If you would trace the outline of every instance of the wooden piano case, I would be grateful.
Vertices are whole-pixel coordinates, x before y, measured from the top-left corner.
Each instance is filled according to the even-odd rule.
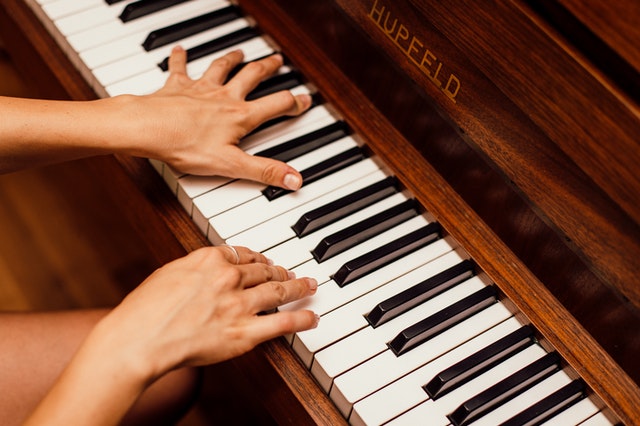
[[[610,28],[587,12],[596,7],[568,0],[555,2],[498,1],[488,2],[359,0],[351,1],[246,0],[238,2],[345,118],[373,152],[382,157],[403,183],[438,220],[519,310],[524,321],[534,324],[543,343],[555,348],[605,404],[609,413],[626,424],[640,424],[640,368],[634,358],[640,353],[640,288],[637,283],[640,261],[640,181],[638,174],[640,127],[638,104],[638,44],[611,35]],[[238,370],[261,378],[251,383],[279,424],[337,424],[345,422],[282,340],[274,340],[235,361]],[[0,32],[15,58],[42,83],[43,96],[82,100],[96,98],[95,91],[83,79],[23,0],[3,0],[0,6]],[[127,201],[141,207],[134,213],[141,228],[164,245],[161,262],[207,243],[145,160],[117,156],[110,171]],[[630,1],[615,2],[621,33],[628,29],[632,40],[640,41],[625,23],[639,12]],[[606,46],[594,52],[582,46],[598,39]]]

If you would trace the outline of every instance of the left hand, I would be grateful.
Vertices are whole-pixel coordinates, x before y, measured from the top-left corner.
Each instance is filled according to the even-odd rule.
[[[181,172],[198,175],[220,175],[233,178],[243,178],[295,190],[301,186],[301,176],[297,171],[283,162],[249,155],[237,147],[239,140],[262,123],[278,116],[302,114],[312,102],[308,95],[293,96],[289,91],[282,91],[251,101],[245,101],[245,97],[264,79],[274,73],[283,63],[282,57],[277,54],[248,64],[225,84],[229,72],[244,60],[242,52],[234,51],[214,61],[200,79],[194,81],[186,75],[186,52],[181,48],[174,48],[169,59],[169,77],[164,87],[153,94],[143,97],[144,101],[140,106],[153,113],[148,119],[157,120],[152,124],[147,122],[147,129],[157,129],[142,148],[145,156],[160,159]]]

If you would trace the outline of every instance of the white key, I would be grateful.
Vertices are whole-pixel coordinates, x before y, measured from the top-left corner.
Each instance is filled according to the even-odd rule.
[[[244,61],[247,62],[259,59],[275,53],[273,46],[263,37],[257,37],[233,46],[224,50],[198,59],[187,64],[187,71],[188,75],[195,79],[200,78],[209,67],[212,61],[222,56],[221,53],[225,54],[234,50],[242,50],[244,54]]]
[[[367,327],[316,353],[312,365],[311,372],[322,385],[326,385],[339,375],[367,360],[387,350],[387,344],[404,329],[485,287],[480,279],[470,279],[426,301],[400,316],[376,328]]]
[[[582,426],[611,426],[616,424],[610,420],[603,412],[599,412],[586,420],[579,425]]]
[[[347,185],[335,189],[329,193],[323,195],[269,220],[246,230],[226,240],[228,244],[249,246],[258,251],[262,252],[282,242],[297,236],[291,227],[302,215],[314,209],[325,205],[338,199],[360,190],[373,183],[383,179],[390,175],[385,170],[377,170],[372,173],[354,181]]]
[[[387,385],[354,404],[352,413],[349,419],[350,423],[357,426],[368,425],[379,425],[391,419],[417,405],[429,399],[428,395],[421,387],[442,371],[521,327],[521,323],[513,316],[458,346],[457,338],[453,329],[434,338],[432,344],[422,345],[406,354],[410,358],[420,358],[423,365],[410,373],[394,381],[385,377]],[[496,312],[505,306],[497,304],[478,314],[483,315],[492,311]],[[386,371],[378,370],[375,375],[383,374],[386,376]],[[379,362],[375,357],[371,366]],[[460,336],[461,341],[467,336]],[[386,352],[379,357],[387,356]],[[393,367],[394,363],[386,363]],[[453,336],[445,336],[447,333]],[[465,327],[460,328],[465,331]]]
[[[156,171],[162,176],[163,173],[164,163],[158,160],[153,159],[149,159],[150,164],[151,164]]]
[[[545,351],[539,345],[532,345],[479,376],[457,389],[435,401],[429,399],[389,422],[390,426],[421,424],[427,418],[430,425],[439,426],[447,426],[450,422],[446,416],[452,412],[461,404],[484,390],[545,355]]]
[[[431,220],[428,215],[415,217],[352,248],[319,264],[314,260],[305,263],[295,268],[294,272],[300,276],[314,276],[320,284],[329,281],[331,276],[338,271],[340,267],[350,260],[354,259],[409,233],[417,230],[429,224]],[[272,260],[278,261],[276,258]]]
[[[589,398],[585,398],[543,423],[542,426],[558,426],[575,425],[579,424],[600,411],[599,407]]]
[[[271,201],[261,194],[246,203],[225,211],[213,217],[209,221],[208,235],[215,240],[225,240],[243,231],[308,202],[329,192],[333,189],[345,185],[378,169],[379,165],[374,160],[369,158],[357,162],[343,169],[337,171],[321,179],[306,185],[294,192],[290,192]],[[303,156],[289,163],[293,164],[303,160]],[[206,194],[193,201],[196,206],[199,199],[210,195]],[[194,217],[197,216],[194,209]]]
[[[503,423],[519,413],[523,411],[571,382],[570,378],[564,371],[560,370],[544,380],[516,396],[480,418],[474,422],[474,426],[490,426]]]
[[[281,125],[287,125],[288,132],[281,132],[277,133],[269,128],[250,136],[250,141],[243,141],[238,145],[249,154],[254,154],[268,147],[274,146],[288,141],[319,129],[335,122],[337,120],[323,107],[312,108],[308,113],[294,119],[289,120]],[[188,175],[181,178],[179,184],[178,199],[188,212],[192,212],[192,200],[197,197],[233,180],[233,179],[221,177],[197,176]]]
[[[278,309],[292,310],[299,309],[309,309],[320,315],[324,314],[345,304],[378,287],[452,250],[456,247],[454,242],[448,238],[444,238],[405,256],[343,287],[338,286],[332,279],[320,285],[314,297],[309,297],[282,306]],[[299,270],[295,271],[298,277],[307,276],[315,277],[312,270]],[[302,272],[310,272],[308,274]]]
[[[239,147],[245,151],[251,153],[259,151],[262,144],[266,142],[284,142],[290,139],[290,135],[300,135],[305,133],[298,130],[317,122],[322,122],[325,126],[338,120],[329,110],[326,105],[319,105],[307,111],[301,115],[279,123],[275,124],[243,138],[239,143]]]
[[[177,194],[178,182],[179,178],[183,177],[185,173],[180,172],[165,164],[163,168],[163,178],[170,189],[174,195]]]
[[[113,20],[119,20],[119,16],[127,5],[137,0],[126,0],[109,6],[106,2],[98,2],[95,6],[72,15],[66,16],[54,21],[55,25],[66,38],[75,33],[83,31]]]
[[[501,303],[496,303],[413,349],[398,357],[388,348],[379,355],[336,378],[330,393],[332,399],[343,413],[348,416],[354,403],[426,363],[496,326],[512,316],[511,312]]]
[[[74,50],[79,53],[82,60],[88,68],[93,69],[128,56],[145,53],[142,43],[146,40],[148,34],[152,31],[228,6],[228,2],[220,0],[216,1],[210,0],[192,0],[124,24],[118,19],[109,22],[97,27],[70,36],[67,40]]]
[[[157,68],[159,63],[169,56],[173,46],[168,45],[153,50],[149,52],[144,51],[139,54],[127,57],[94,69],[93,73],[99,83],[104,86],[108,86],[115,83]],[[186,50],[218,38],[238,30],[249,26],[249,22],[245,18],[241,18],[202,32],[183,39],[180,43]]]
[[[255,182],[248,182],[240,180],[236,180],[226,185],[194,199],[194,204],[204,218],[211,218],[224,212],[258,197],[263,197],[261,192],[267,185]],[[294,160],[289,163],[292,167],[302,170],[308,167],[330,158],[358,145],[351,137],[346,137],[319,148]]]
[[[311,252],[325,237],[392,207],[408,199],[406,195],[402,193],[397,193],[340,220],[333,223],[318,231],[301,238],[296,238],[279,245],[263,253],[271,259],[277,259],[280,265],[288,269],[291,269],[305,262],[313,259]]]
[[[126,79],[110,85],[105,88],[107,92],[110,96],[116,96],[122,94],[129,94],[142,95],[151,93],[161,88],[164,84],[168,75],[157,66],[146,71]],[[243,51],[245,61],[251,61],[268,55],[275,52],[264,39],[260,37],[255,38],[219,51],[212,55],[207,56],[187,64],[187,72],[191,78],[198,78],[192,67],[198,67],[196,71],[201,72],[201,69],[209,66],[211,62],[234,50],[238,49]]]
[[[398,293],[462,261],[463,257],[456,251],[452,251],[415,269],[408,273],[359,297],[352,301],[322,316],[321,320],[317,328],[297,333],[293,342],[293,349],[308,367],[310,368],[313,354],[344,337],[369,326],[364,316],[377,304]]]
[[[100,4],[104,4],[104,0],[85,0],[81,1],[75,0],[58,0],[42,6],[42,8],[45,12],[48,18],[52,20],[56,20],[68,15],[80,12]]]

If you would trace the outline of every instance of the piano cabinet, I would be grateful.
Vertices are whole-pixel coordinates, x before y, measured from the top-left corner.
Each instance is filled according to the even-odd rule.
[[[637,279],[640,244],[637,174],[632,173],[637,158],[639,127],[636,88],[617,84],[616,75],[638,75],[633,60],[622,60],[622,69],[599,69],[597,60],[554,24],[553,14],[564,12],[591,38],[601,34],[600,27],[583,17],[578,6],[567,0],[541,10],[522,0],[466,5],[453,1],[320,1],[314,2],[241,0],[239,4],[347,121],[371,151],[384,160],[401,182],[442,225],[498,287],[502,297],[517,310],[522,321],[534,325],[542,344],[555,349],[587,384],[610,416],[630,425],[640,423],[640,370],[635,359],[640,349],[640,295]],[[54,38],[32,0],[3,0],[0,6],[0,34],[16,63],[37,83],[42,97],[81,100],[96,99],[96,91],[65,53],[64,42]],[[266,343],[232,363],[240,373],[262,378],[252,382],[275,420],[281,424],[338,424],[346,422],[282,338]],[[176,257],[208,243],[147,161],[118,155],[110,165],[127,202],[141,207],[130,214],[149,237],[161,241],[166,252],[158,256]],[[606,51],[613,55],[619,46],[610,41]],[[611,141],[603,152],[598,137]],[[419,53],[428,66],[415,66]],[[398,32],[390,30],[391,20],[397,20]],[[622,1],[615,10],[624,10],[630,2]],[[543,72],[539,69],[542,58],[549,63]],[[566,84],[567,74],[579,84]],[[150,223],[138,210],[155,218]]]

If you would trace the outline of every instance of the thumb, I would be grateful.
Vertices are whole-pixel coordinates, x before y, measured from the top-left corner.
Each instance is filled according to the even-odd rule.
[[[298,171],[284,162],[263,157],[253,156],[242,151],[234,153],[239,156],[238,161],[230,163],[239,165],[234,177],[239,178],[247,179],[290,190],[298,190],[302,185],[302,177]]]

